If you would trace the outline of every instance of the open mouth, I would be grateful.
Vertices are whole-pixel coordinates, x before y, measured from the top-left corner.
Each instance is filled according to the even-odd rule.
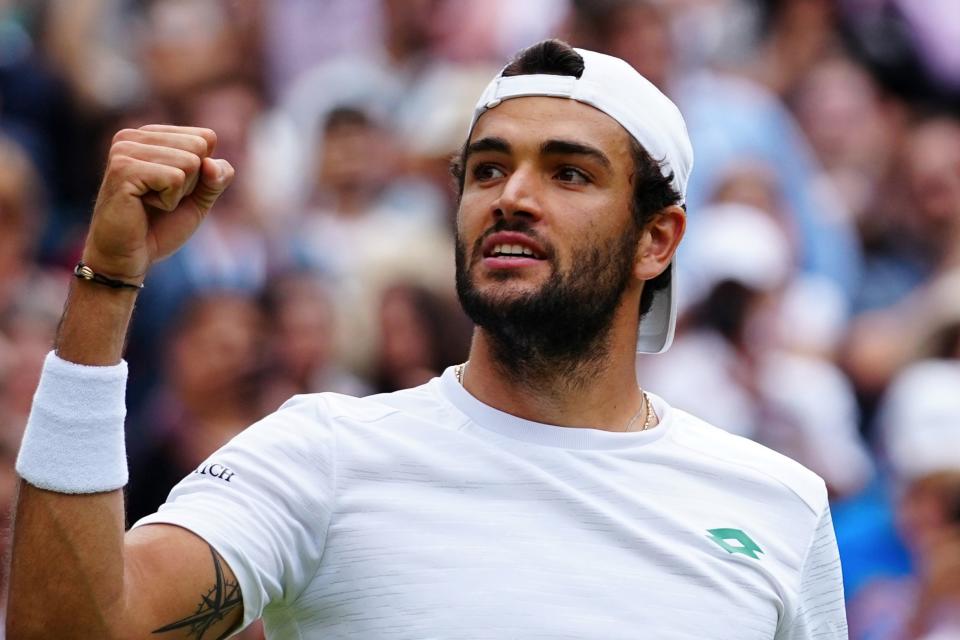
[[[542,259],[542,256],[528,246],[516,244],[496,244],[489,253],[489,257],[512,258],[527,258]]]
[[[541,261],[547,259],[548,253],[537,240],[524,233],[505,231],[492,234],[484,240],[482,247],[482,255],[487,265],[495,268],[516,265],[532,264],[536,261]]]

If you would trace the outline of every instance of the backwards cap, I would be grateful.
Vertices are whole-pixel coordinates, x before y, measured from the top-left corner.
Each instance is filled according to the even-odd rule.
[[[686,188],[693,161],[693,153],[685,123],[679,110],[663,93],[622,59],[583,49],[574,49],[583,58],[584,70],[580,77],[543,74],[518,75],[505,77],[500,74],[490,82],[476,104],[470,127],[471,132],[482,114],[510,98],[534,96],[570,98],[591,106],[607,114],[628,131],[653,159],[660,162],[663,176],[673,174],[672,185],[681,196],[681,204],[685,200]],[[663,290],[655,292],[650,310],[639,325],[637,353],[661,353],[672,343],[676,318],[675,267],[668,284]]]

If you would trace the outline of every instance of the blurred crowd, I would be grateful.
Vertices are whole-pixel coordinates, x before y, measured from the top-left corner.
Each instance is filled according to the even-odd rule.
[[[218,153],[237,167],[236,181],[186,248],[152,269],[139,301],[129,342],[128,437],[132,475],[128,495],[130,521],[155,510],[171,486],[226,440],[297,392],[331,391],[360,395],[414,386],[466,357],[471,327],[454,298],[452,231],[455,212],[447,162],[463,141],[474,101],[489,78],[517,49],[548,36],[623,57],[676,101],[686,117],[696,156],[687,202],[689,227],[678,260],[682,319],[671,351],[638,360],[644,386],[716,425],[773,447],[814,469],[828,482],[843,562],[852,639],[960,639],[960,46],[960,3],[941,0],[0,0],[0,518],[7,519],[15,481],[12,465],[43,359],[50,347],[112,135],[119,129],[157,122],[206,126],[219,133]]]

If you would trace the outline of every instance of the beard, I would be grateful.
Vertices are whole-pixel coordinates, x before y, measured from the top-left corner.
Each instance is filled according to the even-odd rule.
[[[562,381],[567,388],[576,388],[595,376],[606,360],[610,347],[609,338],[615,313],[631,280],[639,230],[633,225],[612,245],[582,247],[572,253],[570,271],[560,271],[554,262],[553,251],[549,252],[552,270],[548,278],[537,290],[519,294],[481,292],[471,275],[472,267],[482,259],[481,243],[487,235],[500,231],[517,231],[536,237],[525,220],[515,219],[511,221],[501,220],[478,240],[469,256],[463,239],[458,234],[456,240],[456,284],[458,297],[465,312],[488,336],[494,362],[501,374],[521,385],[529,381]],[[504,282],[513,277],[509,272],[497,273],[494,278]]]

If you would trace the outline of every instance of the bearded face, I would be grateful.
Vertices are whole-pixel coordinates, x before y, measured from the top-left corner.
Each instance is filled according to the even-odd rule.
[[[483,256],[481,247],[486,236],[497,232],[510,231],[538,237],[524,218],[500,219],[469,248],[458,234],[456,245],[456,282],[459,299],[467,315],[489,335],[497,359],[511,371],[528,373],[546,367],[558,372],[581,368],[605,357],[607,338],[615,312],[631,279],[634,255],[639,233],[633,226],[613,244],[590,242],[570,249],[569,267],[561,268],[557,263],[556,252],[540,238],[539,245],[547,247],[549,273],[538,287],[517,292],[506,288],[478,286],[476,272]],[[502,282],[514,277],[508,270],[496,273],[495,279]]]

